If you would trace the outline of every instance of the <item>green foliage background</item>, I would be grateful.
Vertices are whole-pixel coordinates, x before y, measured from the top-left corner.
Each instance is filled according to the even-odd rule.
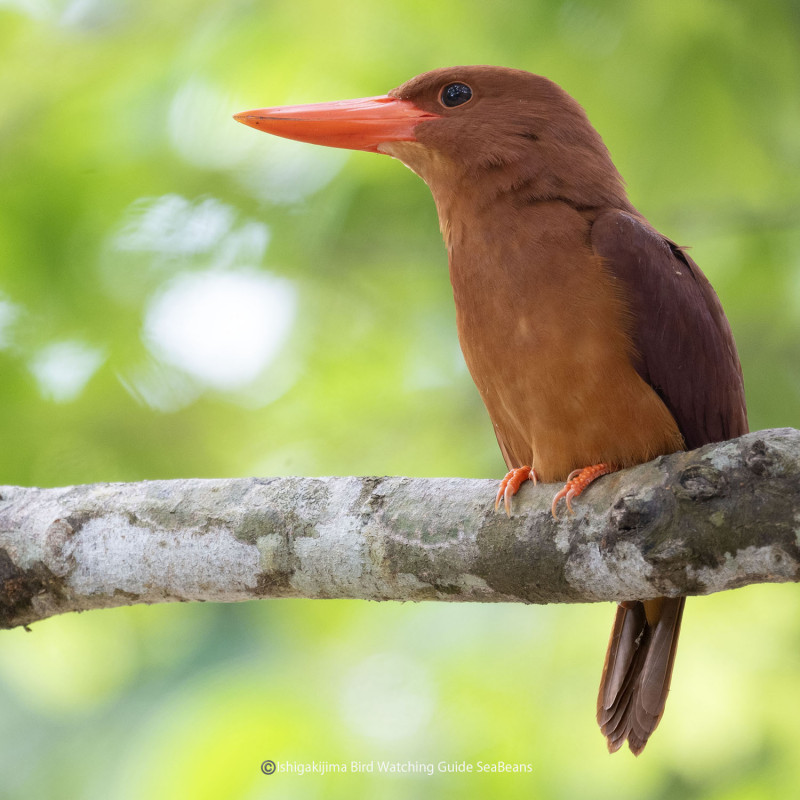
[[[661,231],[686,245],[717,287],[740,346],[753,428],[800,425],[800,139],[800,16],[796,2],[697,0],[646,3],[514,0],[406,3],[290,1],[0,0],[0,483],[42,486],[194,476],[389,474],[499,477],[504,470],[487,418],[458,354],[445,255],[431,198],[420,180],[389,158],[289,145],[233,123],[231,113],[253,107],[381,94],[422,70],[460,63],[499,63],[549,75],[579,99],[606,140],[638,206]],[[794,586],[763,586],[690,601],[666,717],[643,757],[608,756],[593,719],[595,693],[612,616],[611,606],[498,607],[288,601],[121,609],[60,618],[0,635],[0,798],[436,797],[747,798],[794,795],[800,780],[800,601]],[[145,330],[148,308],[177,280],[206,275],[276,276],[295,288],[296,314],[277,355],[253,377],[233,387],[210,383],[155,349]],[[279,761],[503,761],[532,763],[529,776],[263,776],[258,766],[267,757]],[[153,208],[173,211],[155,232],[144,223]],[[208,330],[222,333],[234,320],[211,312]]]

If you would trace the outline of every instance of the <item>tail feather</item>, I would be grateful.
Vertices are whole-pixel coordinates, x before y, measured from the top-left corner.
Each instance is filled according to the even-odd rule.
[[[627,741],[632,752],[637,755],[641,752],[661,719],[668,694],[684,606],[686,598],[661,598],[655,601],[627,603],[618,607],[605,661],[597,705],[597,719],[603,733],[607,737],[609,752],[615,752]]]

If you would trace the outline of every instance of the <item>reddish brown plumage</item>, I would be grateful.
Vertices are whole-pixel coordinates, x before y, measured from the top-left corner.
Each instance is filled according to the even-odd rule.
[[[524,72],[492,67],[455,67],[420,75],[382,98],[360,101],[352,108],[367,108],[362,135],[349,115],[346,144],[341,144],[341,113],[333,106],[302,110],[307,123],[299,128],[289,109],[249,111],[240,120],[267,131],[309,141],[374,150],[395,156],[416,171],[431,187],[448,253],[460,341],[465,359],[491,417],[503,456],[510,470],[530,464],[543,481],[565,481],[571,471],[599,463],[622,469],[656,456],[746,433],[747,425],[741,372],[732,335],[716,295],[694,262],[672,242],[657,233],[629,203],[620,178],[601,139],[578,104],[550,80]],[[660,720],[669,687],[685,599],[627,600],[619,606],[603,672],[596,716],[613,752],[626,741],[638,755]],[[396,130],[390,123],[392,103],[398,103]],[[419,120],[409,136],[409,114]]]

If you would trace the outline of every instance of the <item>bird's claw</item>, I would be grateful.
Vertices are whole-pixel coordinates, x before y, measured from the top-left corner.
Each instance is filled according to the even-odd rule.
[[[524,481],[529,479],[533,481],[534,485],[538,484],[535,469],[529,466],[524,466],[509,471],[501,482],[496,497],[495,512],[499,507],[502,498],[505,509],[507,516],[511,517],[511,499],[518,491]]]
[[[571,504],[571,500],[580,495],[590,483],[599,477],[615,470],[611,466],[602,463],[575,470],[569,474],[566,484],[553,498],[551,509],[552,516],[557,519],[557,504],[564,497],[568,513],[574,513]]]

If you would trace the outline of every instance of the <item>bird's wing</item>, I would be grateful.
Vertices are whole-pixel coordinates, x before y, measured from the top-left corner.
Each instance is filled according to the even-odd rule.
[[[720,303],[711,285],[691,258],[678,246],[658,233],[642,219],[621,210],[600,213],[592,226],[591,243],[612,278],[618,282],[632,314],[632,337],[635,348],[634,361],[637,372],[658,394],[674,417],[689,449],[742,435],[748,431],[742,373],[733,337]]]

